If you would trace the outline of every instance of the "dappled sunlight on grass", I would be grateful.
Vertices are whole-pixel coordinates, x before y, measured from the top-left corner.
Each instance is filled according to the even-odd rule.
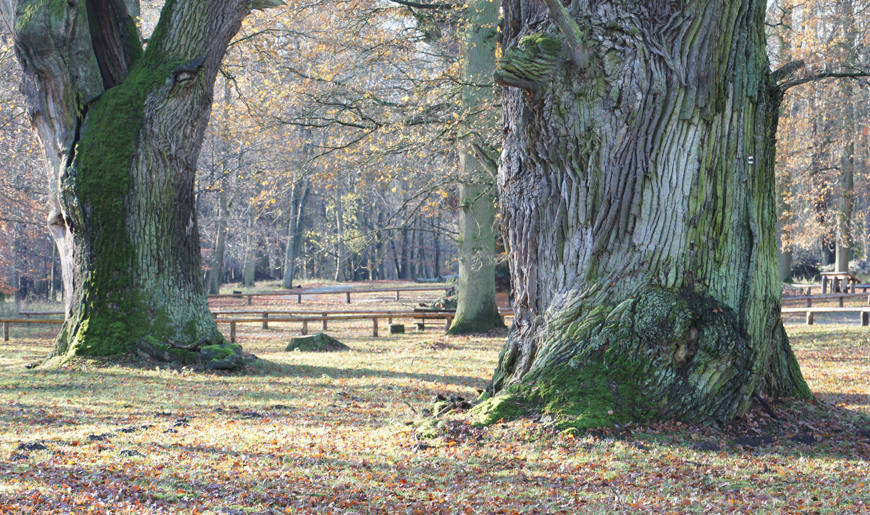
[[[372,339],[352,327],[335,331],[351,351],[320,353],[283,351],[294,328],[266,329],[249,325],[239,336],[244,349],[261,358],[243,374],[193,373],[189,371],[80,363],[71,368],[26,370],[23,366],[49,351],[50,340],[16,340],[0,348],[0,506],[14,513],[30,510],[152,512],[227,511],[400,511],[404,512],[505,511],[786,511],[815,510],[862,511],[868,509],[869,441],[853,432],[857,412],[869,413],[870,343],[866,329],[844,326],[789,327],[796,353],[820,404],[774,403],[773,408],[805,437],[799,443],[790,429],[772,430],[764,414],[754,413],[727,430],[670,423],[605,430],[576,435],[560,433],[532,418],[473,429],[458,412],[442,417],[435,439],[420,439],[415,424],[437,394],[474,400],[492,372],[504,337],[446,337],[437,329]],[[738,436],[755,432],[773,435],[761,446],[738,443]],[[25,448],[40,442],[46,449]]]

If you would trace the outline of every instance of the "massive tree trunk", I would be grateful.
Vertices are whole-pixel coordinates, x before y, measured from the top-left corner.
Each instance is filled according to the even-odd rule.
[[[482,154],[485,144],[481,135],[491,123],[486,117],[485,104],[491,101],[493,93],[490,84],[495,67],[496,28],[498,17],[498,5],[488,0],[477,0],[470,3],[466,11],[467,24],[464,30],[462,51],[464,87],[462,97],[462,105],[468,119],[469,132],[460,151],[461,183],[459,189],[459,237],[457,243],[459,254],[458,267],[459,273],[456,315],[447,333],[452,334],[480,332],[504,326],[496,301],[495,278],[495,193],[490,176],[481,160],[485,156],[475,155],[474,146]],[[475,116],[482,111],[484,116]]]
[[[668,419],[724,423],[745,412],[757,394],[810,396],[782,326],[775,237],[774,140],[780,95],[769,72],[763,27],[765,4],[762,0],[710,0],[638,2],[574,0],[566,9],[559,0],[509,0],[504,3],[503,57],[496,78],[505,85],[506,138],[499,175],[500,201],[510,253],[516,320],[488,391],[493,397],[478,407],[487,421],[530,410],[547,411],[564,424],[583,427],[633,420]]]
[[[228,43],[252,5],[242,0],[168,0],[145,51],[135,26],[136,1],[102,0],[83,2],[36,2],[32,0],[10,0],[0,3],[5,20],[15,29],[16,51],[24,72],[24,87],[33,124],[43,144],[50,165],[49,178],[53,211],[49,223],[61,256],[67,318],[57,341],[57,355],[109,355],[136,350],[155,359],[231,367],[241,362],[239,348],[225,343],[209,312],[201,277],[199,237],[194,208],[194,171],[211,104],[214,79]]]

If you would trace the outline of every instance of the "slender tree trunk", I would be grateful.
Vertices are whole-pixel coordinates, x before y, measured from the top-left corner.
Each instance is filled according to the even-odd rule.
[[[442,279],[441,271],[441,243],[440,234],[441,216],[439,212],[435,222],[435,230],[433,233],[433,245],[434,249],[433,256],[433,265],[434,277],[438,280]]]
[[[343,271],[345,259],[344,236],[343,203],[340,189],[336,189],[336,206],[335,213],[337,233],[337,239],[335,257],[335,262],[334,281],[341,281],[345,279]]]
[[[255,222],[253,214],[249,214],[247,223],[246,232],[244,260],[242,268],[242,285],[248,287],[254,286],[255,280],[257,261],[257,249],[258,239],[255,233]]]
[[[410,263],[410,250],[409,246],[410,234],[410,229],[406,224],[401,231],[401,246],[400,244],[401,252],[401,263],[399,269],[399,279],[407,280],[410,279],[411,274]]]
[[[226,244],[228,205],[228,200],[226,192],[222,186],[218,194],[218,216],[216,222],[216,237],[214,255],[212,261],[212,265],[207,276],[208,294],[218,294],[221,286],[224,281],[224,260]]]
[[[57,341],[57,355],[106,355],[134,350],[160,360],[204,363],[216,367],[236,366],[240,361],[239,347],[224,344],[206,304],[200,265],[199,235],[194,209],[194,171],[210,109],[214,79],[230,38],[235,34],[252,3],[235,0],[167,1],[145,51],[135,28],[136,3],[119,0],[37,3],[20,0],[0,3],[4,19],[15,29],[16,51],[21,61],[32,123],[39,134],[50,165],[49,182],[53,212],[48,223],[60,252],[65,291],[66,321]]]
[[[307,198],[308,194],[308,180],[301,180],[294,184],[291,191],[287,240],[283,265],[283,273],[282,286],[285,288],[293,288],[293,280],[296,270],[296,259],[298,250],[300,247],[302,231],[302,216]]]
[[[463,181],[459,187],[459,237],[457,244],[459,251],[459,273],[456,315],[447,333],[454,334],[481,332],[504,326],[496,301],[495,278],[495,191],[485,167],[471,149],[472,145],[485,146],[474,134],[484,130],[491,121],[473,117],[469,121],[480,125],[460,151],[460,164]],[[492,88],[488,84],[495,69],[495,53],[499,5],[488,0],[477,0],[469,4],[462,51],[464,88],[461,103],[466,113],[478,112],[493,96]]]
[[[810,396],[782,326],[775,236],[774,141],[780,92],[773,88],[765,51],[763,0],[695,0],[683,2],[572,2],[570,12],[557,0],[504,2],[503,55],[496,78],[508,87],[504,98],[507,135],[499,174],[500,203],[510,255],[516,319],[488,391],[493,397],[477,409],[490,421],[531,410],[547,411],[564,424],[585,427],[648,418],[727,422],[748,410],[756,394]]]
[[[840,168],[840,194],[837,217],[837,241],[835,255],[835,272],[849,272],[849,263],[853,242],[852,221],[854,201],[854,165],[853,154],[854,144],[850,142],[844,145]]]
[[[835,272],[848,272],[851,252],[854,242],[852,226],[852,221],[854,205],[854,187],[855,149],[854,140],[860,137],[856,125],[854,105],[853,87],[851,81],[846,81],[841,85],[842,91],[843,122],[846,128],[846,134],[849,140],[843,143],[840,159],[840,186],[837,216],[837,235],[835,265]],[[857,35],[855,24],[855,15],[851,0],[839,0],[837,4],[838,8],[839,22],[842,28],[843,49],[854,49]],[[845,59],[852,58],[848,54]]]

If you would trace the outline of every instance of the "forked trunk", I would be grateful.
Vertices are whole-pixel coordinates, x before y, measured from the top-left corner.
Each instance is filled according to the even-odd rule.
[[[531,410],[547,411],[566,424],[586,427],[631,420],[672,419],[727,422],[747,410],[756,394],[810,396],[782,327],[775,230],[774,141],[780,93],[771,87],[763,27],[765,4],[762,0],[711,0],[636,2],[575,0],[566,8],[557,0],[509,0],[504,3],[503,57],[496,76],[505,86],[506,138],[499,175],[500,201],[510,253],[516,320],[488,392],[494,396],[478,408],[488,421]]]
[[[225,343],[208,310],[201,277],[199,235],[194,208],[194,171],[211,104],[214,79],[228,42],[250,9],[252,3],[238,0],[167,2],[144,52],[129,6],[136,2],[105,0],[82,2],[38,2],[22,0],[2,3],[3,17],[15,27],[15,45],[24,73],[31,118],[43,144],[49,162],[53,212],[49,222],[61,255],[65,291],[66,321],[57,340],[57,355],[106,355],[135,351],[157,360],[197,363],[212,367],[233,367],[241,361],[239,347]]]

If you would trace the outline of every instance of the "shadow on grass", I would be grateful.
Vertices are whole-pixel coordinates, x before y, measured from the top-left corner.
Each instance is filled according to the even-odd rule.
[[[314,378],[326,375],[331,378],[364,378],[368,377],[385,378],[411,379],[447,385],[456,385],[465,387],[482,388],[486,386],[487,381],[479,377],[443,374],[431,374],[407,372],[396,372],[387,370],[370,368],[342,368],[323,366],[315,366],[303,364],[287,364],[272,362],[264,362],[257,365],[250,371],[249,375],[256,376],[297,377],[305,377]]]
[[[602,438],[614,438],[624,441],[663,445],[704,454],[753,455],[767,455],[794,458],[852,460],[865,460],[870,458],[870,416],[859,411],[845,409],[822,402],[790,401],[773,405],[773,415],[758,407],[728,426],[721,428],[664,423],[638,427],[630,432],[606,430],[601,433]]]

